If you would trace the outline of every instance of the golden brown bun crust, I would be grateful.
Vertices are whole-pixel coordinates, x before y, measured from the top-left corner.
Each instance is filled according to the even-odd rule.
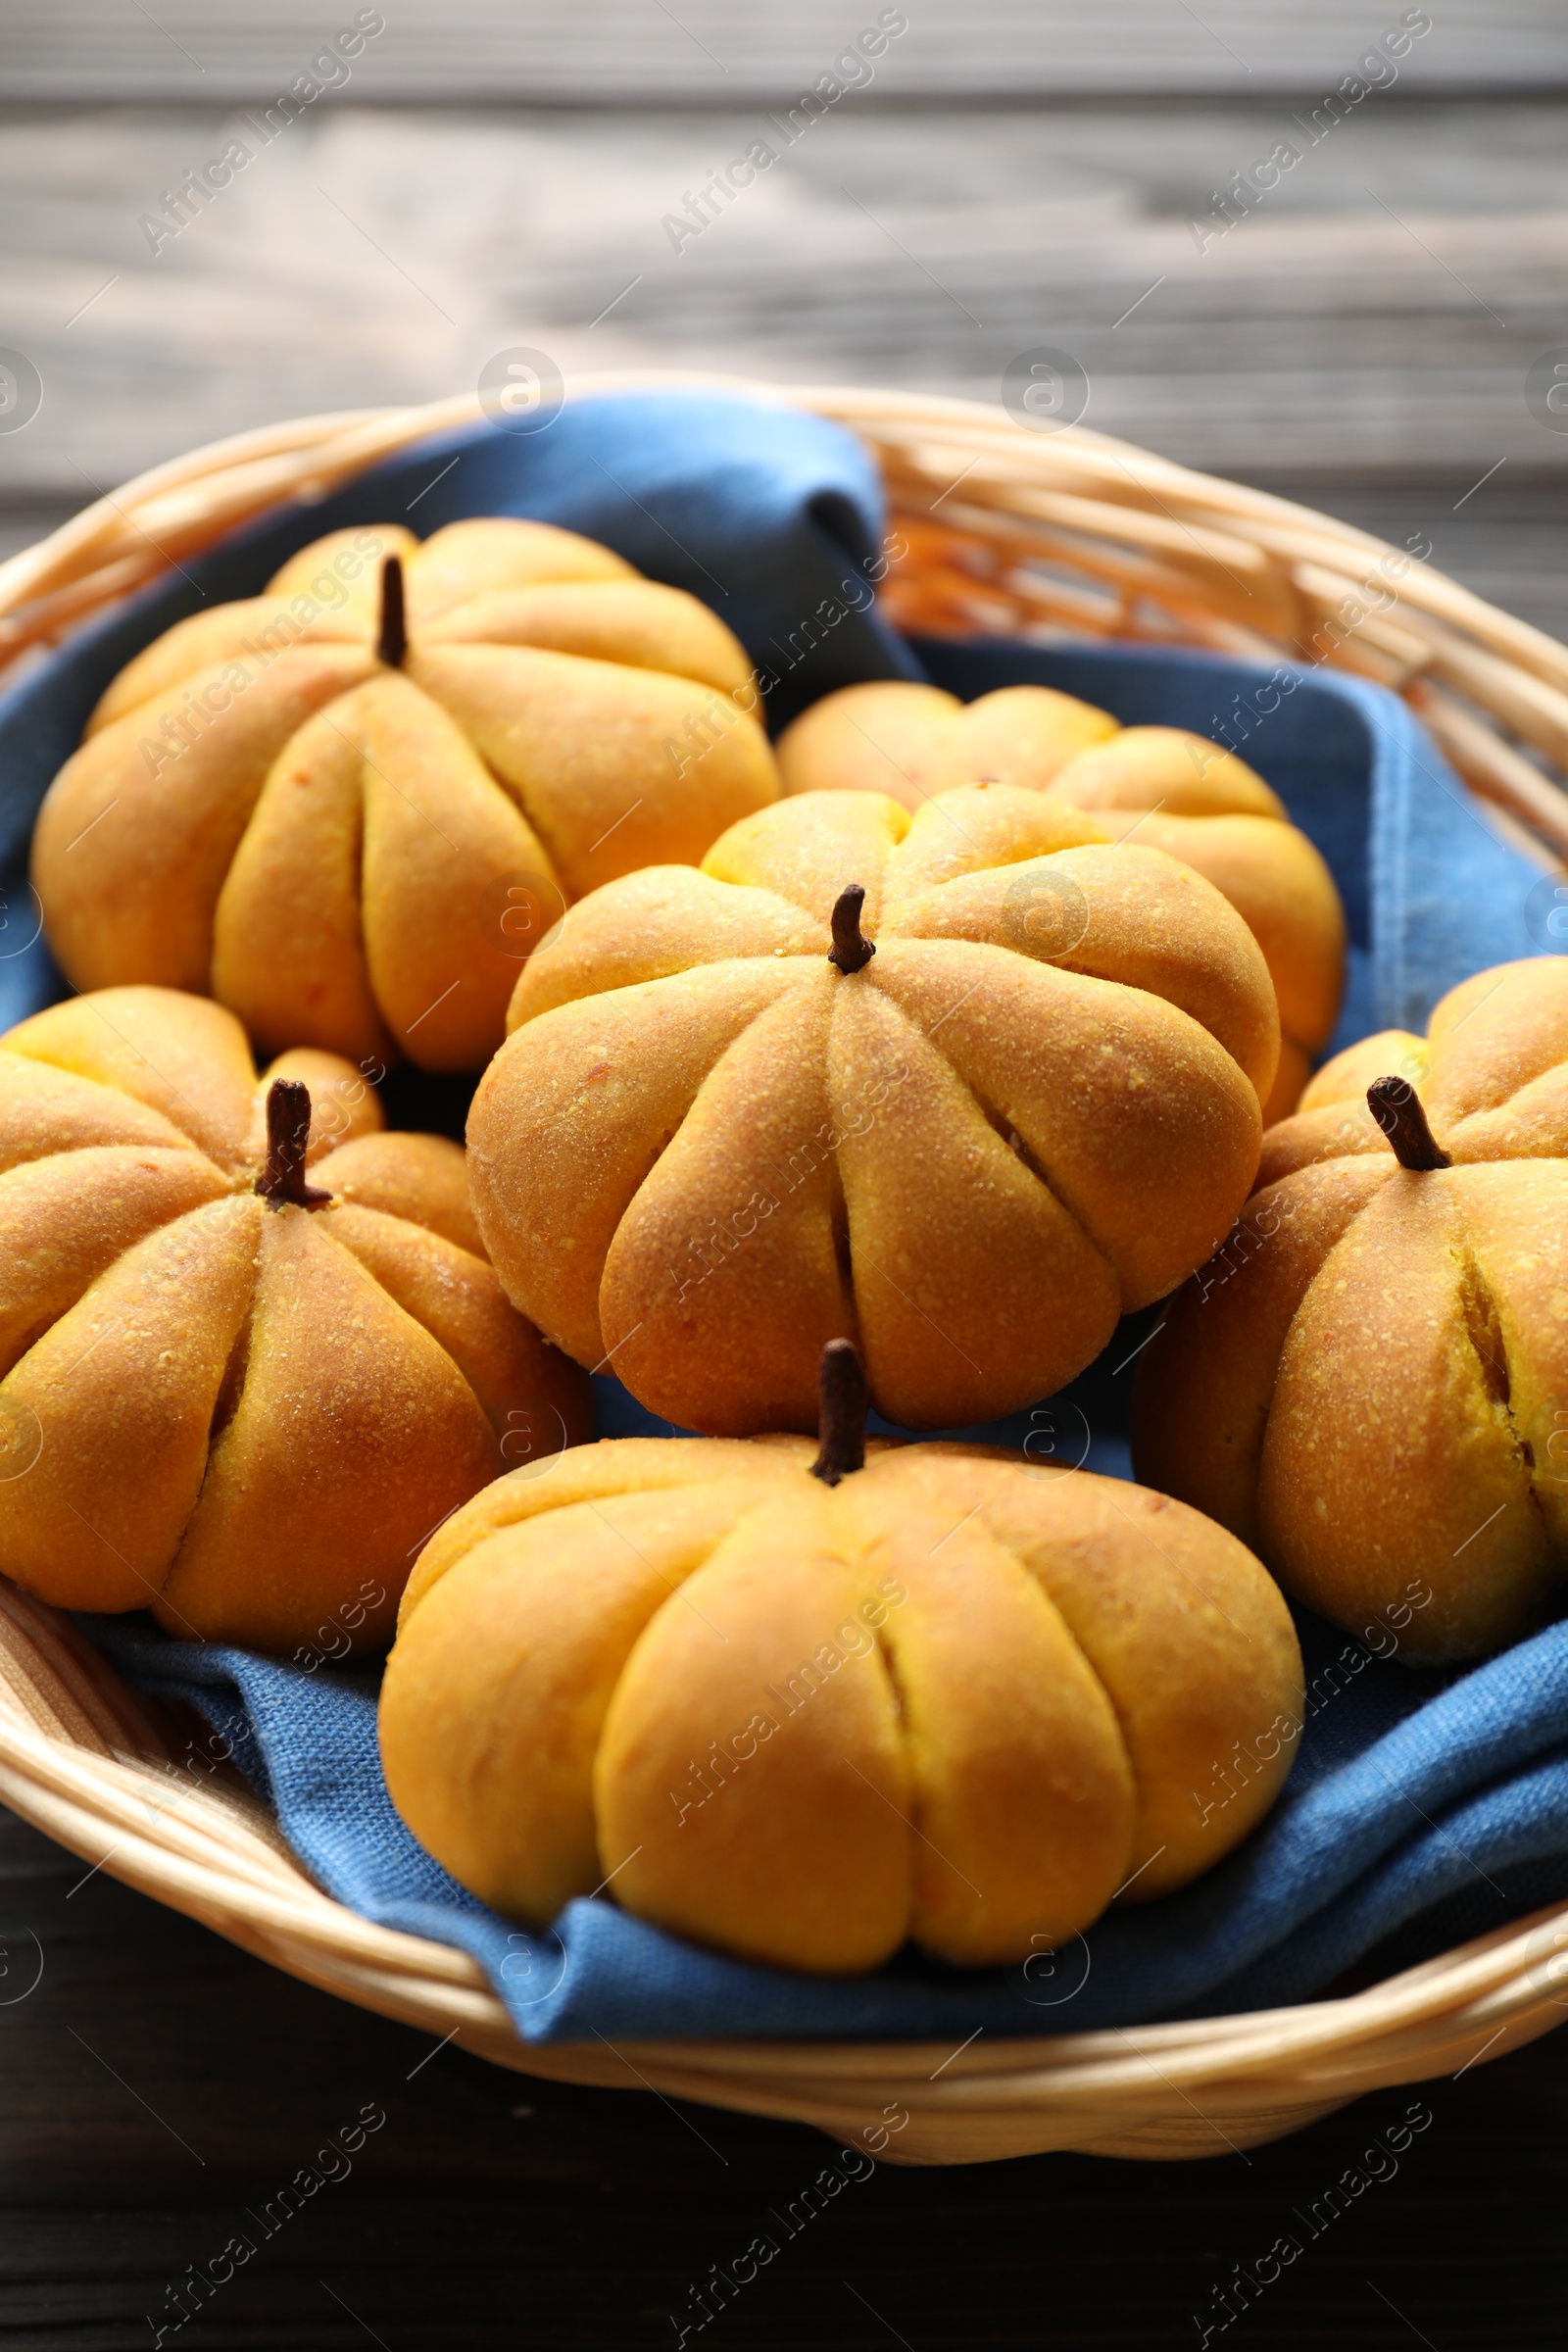
[[[786,794],[823,790],[882,791],[911,809],[936,793],[984,780],[1042,790],[1072,757],[1117,733],[1117,722],[1107,714],[1068,695],[1033,685],[1002,689],[966,706],[941,688],[890,680],[847,687],[826,696],[790,724],[778,741],[778,761]]]
[[[939,1445],[881,1449],[831,1492],[810,1476],[807,1442],[609,1441],[484,1491],[432,1539],[411,1581],[381,1696],[380,1746],[393,1802],[429,1850],[484,1900],[538,1927],[612,1877],[618,1901],[672,1932],[762,1963],[835,1975],[876,1967],[907,1940],[961,1966],[1013,1962],[1086,1929],[1121,1889],[1135,1900],[1184,1885],[1239,1842],[1272,1803],[1292,1758],[1303,1701],[1298,1649],[1281,1594],[1253,1557],[1224,1532],[1167,1497],[1079,1472],[1057,1479],[991,1451]],[[1221,1776],[1237,1742],[1267,1760],[1238,1796]]]
[[[1050,689],[1020,686],[989,694],[966,706],[941,689],[900,681],[845,688],[814,705],[786,730],[777,747],[785,793],[824,790],[878,790],[913,809],[940,791],[984,777],[1038,791],[1096,815],[1111,840],[1130,834],[1200,872],[1232,902],[1260,945],[1276,990],[1283,1039],[1278,1071],[1264,1106],[1267,1125],[1294,1110],[1312,1063],[1334,1028],[1343,991],[1346,949],[1345,916],[1331,872],[1312,843],[1287,820],[1284,805],[1236,754],[1185,730],[1155,726],[1119,727],[1109,715]]]
[[[461,1148],[446,1138],[406,1132],[375,1132],[351,1138],[332,1150],[324,1161],[313,1167],[313,1177],[342,1201],[413,1221],[478,1258],[485,1254],[469,1200],[465,1159]]]
[[[680,1426],[735,1436],[814,1425],[817,1357],[830,1337],[858,1340],[879,1408],[906,1427],[961,1427],[1055,1391],[1106,1343],[1120,1311],[1160,1296],[1211,1248],[1247,1195],[1279,1044],[1273,995],[1256,943],[1217,891],[1155,850],[1104,845],[1094,820],[1012,786],[973,787],[941,796],[912,816],[884,796],[825,793],[788,799],[730,829],[696,873],[655,868],[577,905],[517,984],[509,1042],[481,1079],[469,1118],[469,1173],[481,1233],[510,1297],[558,1344],[590,1367],[609,1361],[640,1399]],[[851,880],[866,890],[861,927],[877,953],[853,974],[828,960],[833,902]]]
[[[1308,1054],[1282,1031],[1280,1054],[1274,1081],[1263,1103],[1262,1112],[1265,1135],[1271,1126],[1292,1115],[1310,1077],[1311,1066]]]
[[[1142,1363],[1134,1408],[1138,1473],[1217,1517],[1257,1547],[1291,1591],[1352,1632],[1384,1642],[1391,1629],[1410,1662],[1471,1657],[1522,1637],[1559,1606],[1568,1566],[1568,1501],[1560,1402],[1568,1389],[1568,963],[1548,956],[1483,971],[1442,1000],[1425,1040],[1390,1031],[1347,1051],[1317,1074],[1298,1112],[1265,1137],[1261,1188],[1222,1250],[1179,1295]],[[1366,1086],[1385,1074],[1412,1082],[1449,1167],[1411,1172],[1398,1165],[1365,1102]]]
[[[716,616],[687,593],[644,580],[609,550],[544,523],[478,518],[443,528],[422,545],[396,525],[336,532],[289,561],[263,596],[192,615],[141,652],[112,683],[45,800],[34,838],[33,875],[55,957],[80,990],[136,982],[211,994],[239,1013],[264,1052],[310,1045],[361,1061],[403,1054],[431,1069],[474,1069],[495,1050],[519,964],[568,900],[654,860],[697,861],[726,825],[778,797],[779,785],[746,654]],[[395,554],[405,565],[409,646],[400,670],[377,658],[382,563]]]
[[[0,1414],[10,1473],[0,1480],[0,1570],[58,1605],[105,1611],[150,1607],[171,1632],[286,1651],[300,1645],[367,1653],[385,1641],[411,1559],[432,1525],[501,1469],[586,1438],[591,1420],[587,1382],[511,1308],[477,1248],[457,1147],[436,1138],[382,1134],[379,1102],[355,1066],[312,1049],[287,1054],[258,1081],[243,1030],[221,1006],[163,989],[127,988],[72,1000],[15,1027],[0,1043]],[[310,1180],[334,1198],[320,1210],[264,1202],[253,1184],[266,1152],[266,1094],[276,1076],[311,1088]]]

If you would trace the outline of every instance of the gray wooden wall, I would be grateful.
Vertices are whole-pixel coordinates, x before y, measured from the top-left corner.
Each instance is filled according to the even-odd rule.
[[[355,71],[361,96],[377,100],[662,104],[773,100],[812,80],[862,25],[878,22],[880,0],[681,0],[673,9],[657,0],[386,0],[386,27]],[[1333,86],[1368,46],[1406,18],[1401,0],[1205,0],[1198,10],[1178,0],[909,0],[907,34],[890,49],[877,76],[889,95],[949,101],[980,97],[1302,91]],[[316,0],[257,8],[254,0],[170,0],[150,13],[125,0],[2,0],[0,38],[11,99],[244,100],[287,82],[338,24],[353,23],[356,0],[334,13]],[[1411,49],[1402,74],[1410,87],[1467,93],[1568,79],[1568,16],[1559,0],[1434,0],[1435,37]]]
[[[1206,467],[1286,486],[1381,527],[1431,530],[1450,567],[1568,634],[1561,544],[1568,508],[1568,440],[1526,402],[1528,371],[1568,337],[1568,0],[1435,0],[1429,11],[1383,0],[910,0],[903,12],[851,1],[574,0],[573,7],[386,0],[372,35],[270,144],[246,126],[362,11],[219,0],[0,0],[0,340],[38,368],[43,406],[23,431],[0,431],[0,545],[174,450],[281,414],[429,397],[471,384],[494,352],[526,344],[570,368],[701,365],[772,377],[915,385],[994,398],[1008,360],[1042,343],[1070,351],[1090,377],[1089,422]],[[870,68],[787,146],[776,126],[791,102],[885,14],[896,27]],[[710,174],[763,137],[780,156],[697,234],[672,226]],[[227,186],[172,214],[166,201],[238,131],[257,152]]]

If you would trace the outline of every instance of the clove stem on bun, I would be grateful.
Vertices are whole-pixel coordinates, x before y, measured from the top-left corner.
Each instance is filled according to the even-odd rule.
[[[281,1078],[270,1085],[267,1100],[269,1149],[266,1164],[253,1189],[275,1208],[289,1203],[308,1209],[319,1208],[332,1200],[331,1193],[309,1185],[305,1179],[305,1160],[312,1113],[311,1097],[305,1083]]]
[[[860,929],[860,919],[865,894],[864,887],[855,882],[844,889],[835,904],[831,919],[833,944],[827,959],[847,974],[858,972],[876,953],[875,944],[865,939]]]
[[[855,1344],[843,1338],[826,1343],[819,1361],[819,1451],[810,1473],[830,1487],[862,1468],[865,1456],[865,1425],[869,1401],[865,1376]]]
[[[402,667],[408,649],[404,573],[400,557],[394,554],[387,557],[382,565],[380,585],[380,614],[376,653],[379,661],[393,669]]]
[[[1406,1078],[1387,1076],[1374,1081],[1367,1091],[1367,1102],[1376,1123],[1383,1132],[1401,1167],[1410,1172],[1430,1172],[1451,1166],[1451,1158],[1435,1141],[1421,1101]]]

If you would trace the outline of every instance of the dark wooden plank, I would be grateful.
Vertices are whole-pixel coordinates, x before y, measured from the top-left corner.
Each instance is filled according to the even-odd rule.
[[[634,0],[586,0],[568,11],[546,0],[402,0],[354,63],[355,88],[376,98],[720,102],[757,97],[768,102],[811,85],[859,29],[876,25],[879,6],[847,11],[838,0],[796,0],[788,10],[760,8],[744,0],[684,0],[674,12]],[[906,13],[907,29],[879,60],[878,84],[895,94],[938,97],[1031,94],[1333,89],[1373,46],[1399,32],[1402,7],[1369,10],[1362,0],[1320,0],[1310,11],[1266,0],[1205,0],[1200,11],[1158,0],[1104,0],[1093,10],[1062,0],[930,0]],[[17,98],[250,99],[288,85],[353,9],[332,13],[292,0],[259,13],[244,0],[166,0],[154,13],[99,0],[3,0],[0,19],[10,91]],[[1568,81],[1568,28],[1554,0],[1444,0],[1424,37],[1394,52],[1406,86],[1477,90]]]
[[[1198,2340],[1214,2293],[1285,2234],[1301,2247],[1246,2316],[1246,2341],[1383,2352],[1420,2332],[1439,2352],[1534,2352],[1560,2345],[1568,2036],[1471,2070],[1459,2082],[1376,2093],[1290,2141],[1210,2162],[1139,2165],[1065,2156],[920,2173],[845,2164],[814,2132],[503,2072],[293,1983],[10,1822],[0,1826],[0,1997],[45,1963],[36,1990],[0,2008],[0,2343],[19,2352],[114,2352],[148,2342],[180,2307],[175,2285],[238,2236],[255,2249],[176,2337],[181,2346],[337,2348],[375,2338],[392,2352],[444,2352],[445,2346],[582,2346],[584,2352],[675,2342],[714,2266],[730,2267],[760,2232],[778,2252],[698,2338],[721,2346],[825,2351],[904,2342],[914,2352],[1060,2344],[1137,2350]],[[385,2120],[343,2176],[285,2216],[278,2192],[308,2169],[343,2171],[328,2142],[368,2109]],[[842,2185],[808,2224],[800,2200],[827,2165]],[[1388,2131],[1416,2103],[1434,2119],[1402,2154]]]

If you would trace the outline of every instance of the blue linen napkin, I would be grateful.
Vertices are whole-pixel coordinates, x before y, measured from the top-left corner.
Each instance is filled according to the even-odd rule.
[[[1568,1627],[1557,1625],[1459,1679],[1404,1669],[1301,1611],[1297,1616],[1307,1665],[1307,1716],[1288,1789],[1264,1825],[1233,1857],[1186,1890],[1147,1906],[1113,1912],[1062,1949],[1006,1970],[956,1972],[908,1953],[872,1977],[822,1981],[744,1964],[691,1946],[599,1899],[571,1901],[545,1936],[524,1936],[467,1894],[422,1850],[392,1809],[376,1757],[374,1674],[313,1675],[241,1650],[167,1642],[142,1618],[77,1620],[133,1683],[195,1705],[215,1729],[212,1743],[193,1742],[186,1768],[199,1776],[211,1756],[230,1756],[275,1806],[290,1843],[316,1880],[353,1909],[387,1926],[460,1946],[479,1960],[525,2039],[711,2035],[911,2037],[1077,2031],[1296,2002],[1324,1987],[1399,1924],[1476,1885],[1496,1891],[1469,1934],[1568,1891]],[[1549,1865],[1513,1896],[1519,1865]]]
[[[1300,1612],[1310,1698],[1290,1783],[1269,1819],[1232,1859],[1183,1893],[1109,1916],[1068,1948],[1008,1971],[956,1972],[907,1953],[869,1979],[823,1982],[747,1966],[691,1947],[599,1900],[571,1902],[547,1936],[524,1936],[462,1891],[418,1846],[392,1811],[376,1758],[373,1675],[323,1668],[313,1675],[246,1652],[167,1642],[143,1617],[80,1620],[131,1681],[193,1704],[214,1729],[186,1757],[193,1774],[227,1754],[272,1801],[296,1853],[324,1887],[368,1917],[466,1948],[479,1958],[524,2037],[776,2034],[903,2037],[1061,2032],[1308,1998],[1397,1932],[1401,1962],[1568,1892],[1568,1626],[1557,1625],[1470,1673],[1414,1672]],[[1350,918],[1350,980],[1336,1047],[1386,1025],[1422,1027],[1436,998],[1476,968],[1556,946],[1543,915],[1542,870],[1499,837],[1398,700],[1352,677],[1282,663],[1273,670],[1166,649],[901,641],[876,615],[868,590],[887,529],[875,471],[858,445],[831,426],[774,404],[669,393],[609,397],[565,410],[546,430],[518,436],[486,425],[420,446],[318,504],[283,508],[191,563],[51,659],[0,703],[0,1028],[63,992],[40,941],[21,863],[36,806],[95,698],[133,651],[203,603],[254,592],[287,555],[332,527],[406,518],[422,533],[466,513],[513,513],[557,521],[613,545],[644,571],[702,595],[739,634],[765,677],[774,727],[818,694],[857,678],[926,675],[964,696],[1031,680],[1082,695],[1131,723],[1160,721],[1229,740],[1273,786],[1333,865]],[[1126,1477],[1126,1408],[1137,1319],[1064,1396],[970,1434]],[[392,1110],[461,1131],[462,1094],[404,1071],[387,1086]],[[603,1377],[596,1381],[599,1434],[674,1434]]]

